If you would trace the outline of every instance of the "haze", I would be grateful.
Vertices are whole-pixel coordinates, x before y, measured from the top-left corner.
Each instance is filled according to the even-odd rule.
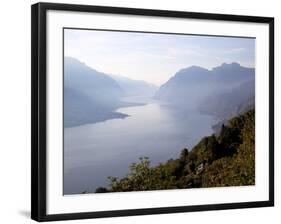
[[[247,38],[239,38],[202,36],[141,33],[108,31],[66,29],[64,31],[64,55],[76,58],[85,63],[89,66],[107,74],[121,75],[136,80],[142,80],[159,86],[167,81],[180,69],[194,65],[200,66],[209,69],[221,65],[221,62],[231,63],[232,62],[237,62],[241,65],[247,67],[255,67],[255,39]]]

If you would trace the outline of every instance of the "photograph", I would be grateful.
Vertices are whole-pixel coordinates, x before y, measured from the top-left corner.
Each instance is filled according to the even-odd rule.
[[[116,30],[72,28],[64,27],[63,32],[63,195],[124,192],[204,188],[237,187],[255,185],[255,81],[256,37],[207,35],[192,33],[170,33]]]

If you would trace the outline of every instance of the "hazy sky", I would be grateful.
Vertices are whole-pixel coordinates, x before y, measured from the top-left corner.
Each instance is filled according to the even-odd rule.
[[[201,66],[210,69],[225,63],[237,62],[246,67],[255,67],[255,39],[220,37],[201,36],[185,35],[155,34],[143,33],[121,32],[104,31],[84,30],[65,29],[64,33],[65,43],[65,56],[69,56],[74,57],[91,67],[99,71],[106,73],[125,76],[132,79],[144,80],[157,85],[161,85],[176,73],[180,69],[194,65]]]

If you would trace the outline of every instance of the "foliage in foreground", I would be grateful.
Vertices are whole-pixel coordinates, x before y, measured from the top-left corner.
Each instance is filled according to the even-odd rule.
[[[255,113],[253,109],[246,113],[238,116],[230,120],[226,125],[222,125],[219,136],[212,135],[204,138],[190,151],[187,149],[183,149],[180,154],[178,159],[171,159],[166,162],[153,167],[150,164],[149,157],[141,157],[139,163],[134,163],[130,165],[130,172],[123,178],[119,179],[115,177],[109,177],[111,183],[108,188],[101,187],[96,189],[96,193],[111,192],[141,191],[150,190],[175,189],[209,187],[255,185]]]

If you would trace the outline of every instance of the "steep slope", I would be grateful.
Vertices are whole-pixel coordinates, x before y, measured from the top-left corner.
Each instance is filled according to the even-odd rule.
[[[120,87],[116,81],[106,74],[99,72],[91,68],[74,58],[65,57],[64,66],[64,126],[68,127],[80,125],[88,123],[92,123],[114,118],[122,118],[127,116],[127,115],[115,112],[116,109],[123,106],[129,106],[133,104],[123,102],[119,99],[124,95],[124,90]]]
[[[245,82],[240,85],[229,90],[220,91],[216,94],[209,96],[207,96],[203,103],[199,106],[199,110],[204,113],[214,115],[221,119],[228,119],[231,117],[235,116],[240,113],[254,108],[255,102],[255,80],[251,80]]]
[[[113,108],[99,101],[94,100],[80,92],[68,87],[64,87],[64,127],[71,127],[89,123],[93,123],[115,118],[124,118],[128,116],[128,115],[116,112],[113,111]]]
[[[69,57],[65,57],[64,66],[64,86],[69,87],[78,91],[91,98],[92,99],[104,102],[114,102],[114,100],[119,99],[125,93],[122,89],[117,83],[116,81],[109,76],[103,73],[97,71],[89,67],[85,64],[81,62],[74,58]]]
[[[236,63],[227,64],[223,63],[222,65],[209,70],[197,66],[193,66],[179,71],[175,75],[159,88],[155,95],[155,98],[172,104],[176,107],[186,109],[196,110],[199,108],[203,111],[211,114],[214,113],[211,109],[216,109],[217,104],[223,97],[223,101],[227,103],[225,106],[226,108],[228,103],[235,104],[224,110],[229,110],[230,112],[244,102],[244,101],[254,97],[254,85],[253,87],[255,76],[255,69],[243,67]],[[251,88],[247,91],[247,85]],[[210,111],[207,111],[209,105]],[[203,104],[204,109],[201,108]]]
[[[194,66],[184,69],[183,69],[178,72],[164,84],[162,85],[156,93],[155,96],[156,99],[168,102],[175,105],[179,107],[185,107],[194,108],[198,101],[202,100],[204,96],[208,95],[212,90],[210,86],[211,75],[209,70],[197,66]],[[199,90],[200,85],[200,92]]]

